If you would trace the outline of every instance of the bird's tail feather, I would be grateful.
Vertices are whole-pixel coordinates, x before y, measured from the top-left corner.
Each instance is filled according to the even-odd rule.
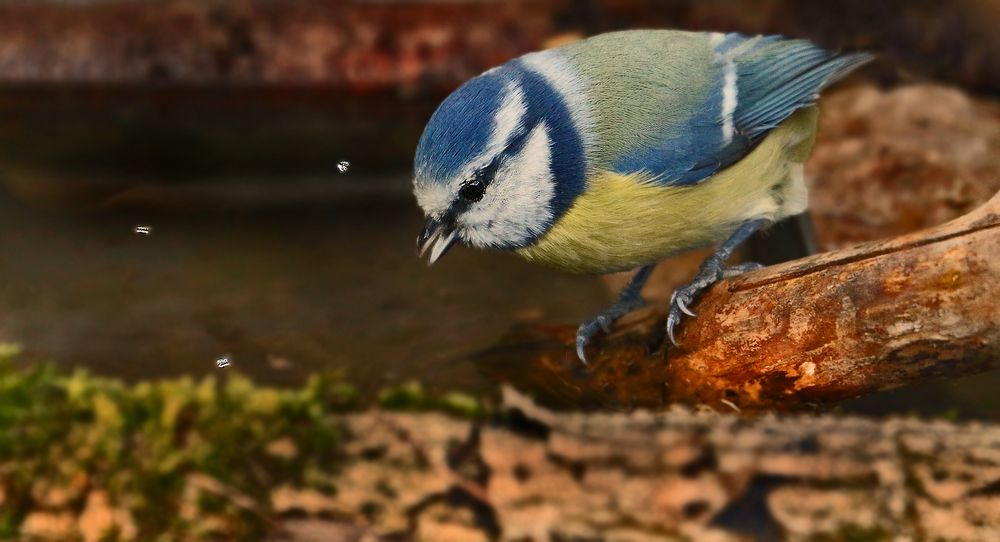
[[[739,99],[733,121],[741,133],[752,138],[775,127],[797,109],[811,105],[817,98],[820,91],[843,77],[853,70],[872,60],[873,56],[867,53],[840,54],[819,48],[804,40],[755,40],[751,37],[749,47],[734,47],[732,60],[736,63]]]

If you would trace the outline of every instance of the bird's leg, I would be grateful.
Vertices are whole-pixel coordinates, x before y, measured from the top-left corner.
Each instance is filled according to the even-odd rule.
[[[696,276],[690,283],[675,290],[671,298],[669,312],[666,326],[669,339],[677,347],[677,343],[674,333],[675,326],[681,321],[683,315],[696,316],[688,307],[696,301],[701,294],[721,279],[730,277],[763,267],[759,264],[750,262],[726,268],[725,263],[735,249],[753,234],[771,223],[768,219],[757,219],[745,222],[703,262]]]
[[[641,291],[655,264],[649,264],[640,268],[620,292],[616,301],[595,317],[582,323],[578,328],[576,336],[576,350],[579,360],[586,365],[585,349],[594,335],[600,330],[609,333],[612,325],[617,319],[631,311],[644,305],[645,301],[641,298]]]

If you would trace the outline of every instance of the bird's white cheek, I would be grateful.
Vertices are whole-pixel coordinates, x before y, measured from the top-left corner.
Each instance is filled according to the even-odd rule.
[[[555,183],[551,168],[551,148],[546,126],[542,123],[532,130],[521,152],[503,161],[494,179],[490,184],[483,199],[465,213],[461,219],[462,235],[466,242],[475,246],[509,248],[520,246],[543,233],[552,220],[551,202],[555,193]]]
[[[416,183],[414,191],[418,204],[428,216],[438,216],[448,209],[452,196],[449,188],[445,185],[426,182],[417,184]]]

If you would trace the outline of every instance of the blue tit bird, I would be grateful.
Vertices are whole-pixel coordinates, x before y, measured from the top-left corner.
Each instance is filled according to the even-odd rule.
[[[667,336],[676,344],[674,329],[702,293],[724,277],[758,267],[754,264],[726,267],[726,260],[746,238],[780,219],[803,212],[808,204],[802,166],[811,150],[817,128],[816,101],[821,90],[872,58],[866,54],[835,54],[805,41],[766,36],[657,30],[612,32],[517,58],[469,80],[444,100],[430,118],[415,150],[414,193],[427,221],[417,240],[419,254],[433,264],[457,242],[478,248],[503,250],[571,273],[603,273],[639,269],[609,308],[579,326],[576,337],[577,356],[586,364],[585,350],[594,335],[643,302],[639,292],[657,261],[688,249],[717,245],[691,282],[673,292],[667,320]]]

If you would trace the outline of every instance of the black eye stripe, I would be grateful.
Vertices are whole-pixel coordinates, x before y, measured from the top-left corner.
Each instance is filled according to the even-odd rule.
[[[485,192],[485,184],[477,180],[474,180],[465,184],[460,188],[459,193],[460,197],[468,201],[473,202],[481,200]]]
[[[490,163],[475,172],[473,178],[463,184],[459,190],[459,197],[467,203],[477,202],[483,198],[486,188],[492,181],[499,166],[499,156]]]
[[[476,171],[471,179],[463,184],[459,190],[459,198],[454,205],[464,210],[467,205],[480,201],[483,197],[487,188],[492,182],[504,156],[516,154],[522,150],[531,131],[530,129],[521,129],[509,142],[504,152],[496,156],[490,163]]]
[[[453,210],[457,212],[464,211],[470,203],[474,203],[482,199],[487,188],[492,182],[500,166],[501,161],[506,156],[514,156],[523,149],[532,130],[527,128],[522,128],[517,134],[512,137],[506,149],[485,166],[479,169],[473,174],[473,178],[463,184],[459,190],[459,197],[453,204]]]

